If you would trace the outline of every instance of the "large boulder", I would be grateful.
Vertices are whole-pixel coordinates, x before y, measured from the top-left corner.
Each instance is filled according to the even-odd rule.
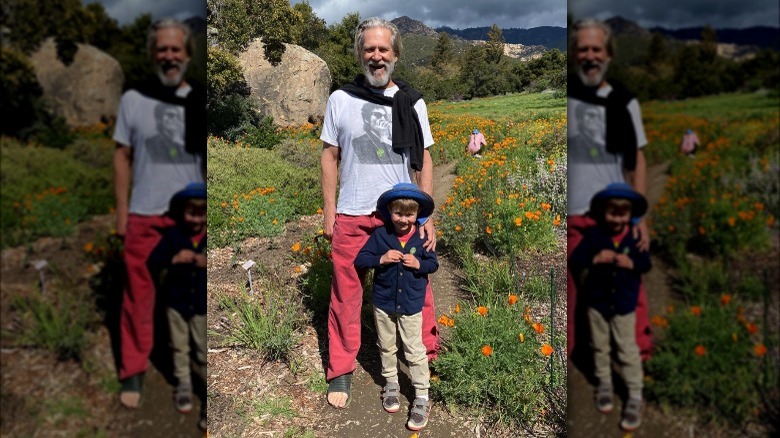
[[[264,115],[273,117],[275,124],[282,126],[297,126],[307,123],[320,123],[323,119],[331,85],[330,72],[325,62],[315,54],[297,45],[285,44],[285,52],[279,65],[273,66],[265,58],[261,40],[255,40],[239,56],[239,61],[243,69],[244,76],[251,91],[250,97],[259,104],[259,112]]]
[[[70,126],[89,126],[115,117],[118,107],[124,81],[124,77],[120,64],[111,56],[90,45],[77,44],[78,48],[72,63],[66,66],[57,58],[55,41],[49,38],[31,57],[38,81],[55,114],[64,117]]]

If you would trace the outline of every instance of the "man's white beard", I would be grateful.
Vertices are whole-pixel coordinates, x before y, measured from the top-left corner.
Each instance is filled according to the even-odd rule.
[[[155,67],[156,74],[164,86],[169,87],[178,87],[182,82],[188,66],[188,61],[178,62],[178,73],[172,77],[168,77],[163,69],[163,65],[161,63],[157,63]]]
[[[591,63],[598,66],[598,75],[594,77],[588,75],[585,71],[582,64],[577,64],[577,72],[580,79],[585,86],[592,87],[597,87],[602,83],[608,68],[609,62],[605,61],[603,62],[597,62]]]
[[[381,63],[370,63],[372,62],[363,63],[363,65],[365,76],[370,86],[377,88],[384,88],[389,82],[391,78],[394,71],[394,64],[393,60],[388,62]],[[379,77],[373,76],[371,70],[370,65],[377,66],[384,66],[385,73]]]

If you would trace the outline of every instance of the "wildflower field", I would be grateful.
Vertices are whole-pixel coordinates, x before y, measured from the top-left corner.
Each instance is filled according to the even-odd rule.
[[[780,395],[778,391],[778,302],[777,267],[780,152],[780,120],[778,99],[758,94],[741,94],[703,98],[671,103],[650,103],[642,108],[649,142],[648,157],[651,164],[670,161],[669,174],[662,196],[652,212],[652,233],[658,250],[670,266],[676,303],[651,319],[659,339],[657,351],[647,364],[648,396],[669,407],[694,407],[693,412],[703,422],[719,422],[739,427],[754,423],[777,423],[780,412]],[[692,159],[678,152],[683,131],[690,128],[697,132],[701,145]]]
[[[432,391],[437,402],[498,430],[530,430],[551,432],[565,430],[565,312],[562,285],[565,264],[553,273],[536,259],[564,260],[565,188],[565,99],[546,94],[508,96],[454,103],[430,103],[429,114],[435,142],[431,149],[434,165],[454,169],[454,184],[433,187],[443,200],[433,216],[439,240],[437,253],[456,267],[455,289],[448,292],[452,297],[437,297],[437,316],[444,344],[438,359],[432,365]],[[280,143],[269,150],[251,147],[251,143],[232,143],[216,138],[209,139],[209,231],[220,247],[231,248],[237,263],[253,254],[238,254],[247,238],[266,239],[268,251],[287,261],[289,272],[268,266],[259,268],[268,279],[283,273],[295,279],[293,283],[273,280],[260,284],[253,296],[221,296],[212,302],[228,321],[212,339],[220,339],[217,345],[254,349],[269,360],[285,361],[291,369],[302,373],[297,353],[306,325],[322,331],[326,323],[332,268],[329,257],[329,244],[320,235],[322,201],[319,182],[320,126],[306,126],[279,130]],[[487,140],[481,159],[468,156],[466,149],[469,133],[480,128]],[[370,274],[367,280],[362,316],[364,332],[374,333],[370,302]],[[297,223],[319,224],[290,236]],[[266,332],[283,329],[292,335],[280,339]],[[312,381],[322,382],[320,367]],[[319,392],[324,390],[322,383],[315,384]],[[277,339],[272,345],[259,341]],[[280,248],[272,241],[287,242]]]

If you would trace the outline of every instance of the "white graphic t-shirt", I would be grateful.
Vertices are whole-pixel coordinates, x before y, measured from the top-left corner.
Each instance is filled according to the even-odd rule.
[[[591,197],[611,183],[625,182],[622,155],[609,153],[606,148],[606,107],[585,102],[569,97],[567,103],[568,136],[567,153],[568,172],[567,177],[567,215],[583,215],[589,210]],[[638,148],[645,147],[647,141],[641,118],[640,106],[636,99],[632,99],[627,105],[634,127]],[[613,89],[610,85],[599,89],[596,94],[605,99]]]
[[[199,155],[188,153],[185,148],[184,107],[163,102],[146,96],[134,90],[128,90],[121,98],[113,139],[118,143],[132,148],[132,187],[129,208],[129,213],[143,215],[161,215],[167,211],[171,197],[188,184],[194,182],[203,182]],[[178,97],[185,97],[192,88],[184,86],[176,91]]]
[[[340,171],[337,213],[351,215],[367,215],[376,210],[376,202],[381,194],[396,184],[403,182],[411,182],[410,174],[409,151],[397,152],[392,150],[392,107],[367,102],[338,89],[329,98],[320,139],[324,142],[340,148]],[[423,134],[424,146],[427,148],[434,144],[427,115],[427,107],[421,98],[414,106],[419,118]],[[385,96],[392,97],[398,90],[398,86],[382,90]]]

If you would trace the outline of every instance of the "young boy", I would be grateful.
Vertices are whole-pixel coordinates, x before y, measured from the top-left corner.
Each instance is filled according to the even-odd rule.
[[[207,265],[206,252],[206,185],[202,183],[192,183],[174,195],[170,201],[168,213],[177,224],[166,230],[161,240],[150,256],[147,263],[154,279],[160,281],[160,291],[165,295],[168,306],[167,313],[169,322],[174,364],[174,374],[178,382],[174,397],[176,409],[183,414],[192,411],[192,385],[190,365],[190,337],[195,347],[194,359],[197,363],[201,380],[206,384],[206,269]],[[207,427],[205,399],[202,403],[201,416],[199,425],[203,430]],[[167,269],[167,274],[161,276],[162,271]]]
[[[384,410],[392,414],[400,409],[400,389],[398,378],[396,331],[400,333],[415,392],[415,398],[407,425],[410,430],[418,431],[427,425],[429,409],[428,391],[430,384],[430,376],[425,348],[422,342],[422,311],[429,274],[439,269],[436,254],[428,251],[422,246],[428,236],[421,238],[418,229],[433,212],[434,203],[432,198],[413,184],[401,182],[381,195],[377,203],[377,210],[386,224],[374,231],[355,259],[355,266],[360,269],[374,268],[373,302],[382,366],[382,376],[387,380],[381,395]]]
[[[599,224],[586,232],[581,243],[574,251],[569,261],[575,280],[579,283],[587,304],[595,366],[595,374],[599,382],[596,394],[596,406],[601,413],[609,413],[613,408],[613,387],[611,377],[610,336],[614,338],[622,368],[623,378],[628,389],[628,400],[624,408],[620,426],[627,431],[637,430],[641,422],[641,410],[643,375],[641,360],[635,337],[635,315],[641,275],[649,271],[651,267],[649,253],[637,250],[637,240],[633,235],[633,222],[642,217],[647,209],[647,200],[625,183],[613,183],[594,195],[591,202],[589,215]]]

